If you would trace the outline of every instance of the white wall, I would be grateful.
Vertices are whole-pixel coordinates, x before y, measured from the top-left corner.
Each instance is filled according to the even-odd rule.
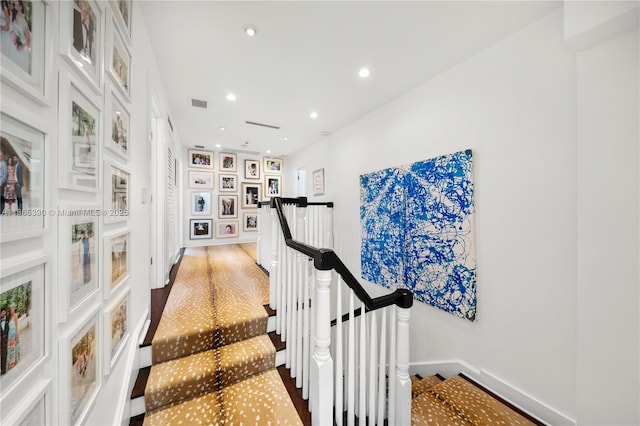
[[[627,352],[622,366],[608,369],[610,385],[621,379],[622,387],[616,394],[630,393],[612,408],[626,407],[616,420],[621,424],[637,424],[638,298],[637,287],[638,171],[637,122],[635,145],[630,142],[634,129],[622,131],[624,138],[615,143],[597,138],[579,142],[594,150],[584,159],[577,157],[577,115],[585,103],[597,98],[597,92],[587,99],[577,95],[576,69],[587,68],[611,54],[615,60],[602,76],[597,70],[586,72],[584,86],[624,69],[625,81],[615,84],[635,91],[584,116],[583,120],[592,121],[604,110],[628,126],[631,118],[617,115],[636,99],[635,116],[637,120],[637,84],[632,86],[626,76],[636,73],[638,50],[627,40],[576,61],[576,54],[563,40],[563,14],[560,10],[500,42],[292,157],[290,172],[304,166],[309,170],[325,168],[326,195],[317,200],[334,201],[335,249],[356,276],[360,274],[359,197],[359,175],[391,166],[401,165],[468,148],[473,149],[476,217],[478,322],[471,323],[417,302],[412,310],[412,363],[459,360],[531,397],[543,408],[538,414],[555,423],[574,423],[584,417],[597,420],[582,406],[592,404],[591,410],[605,413],[600,389],[591,387],[577,395],[577,383],[588,385],[588,372],[576,367],[579,350],[596,345],[604,330],[592,330],[591,323],[603,318],[610,334],[613,326],[623,330],[610,338],[615,347],[600,346],[597,354],[582,359],[589,368],[599,367],[606,354],[614,365],[620,352]],[[630,208],[623,217],[630,220],[627,237],[608,234],[610,248],[614,241],[623,244],[624,264],[598,293],[578,299],[578,243],[590,236],[589,230],[578,224],[579,197],[599,195],[577,178],[602,172],[611,179],[617,174],[618,164],[601,163],[596,171],[589,168],[600,153],[610,153],[612,146],[618,155],[626,157],[625,190],[634,195],[622,205]],[[611,306],[597,301],[604,291],[612,298],[629,299]],[[591,316],[577,306],[586,299]],[[379,295],[385,290],[368,284],[369,291]],[[607,270],[606,264],[592,265],[598,272]],[[612,252],[604,261],[615,260]],[[617,311],[622,302],[626,313]],[[593,276],[593,286],[602,282]],[[616,228],[623,233],[622,222]],[[621,54],[629,59],[619,61]]]

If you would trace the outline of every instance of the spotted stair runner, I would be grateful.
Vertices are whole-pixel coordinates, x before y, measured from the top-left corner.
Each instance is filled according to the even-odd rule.
[[[269,303],[269,280],[251,258],[251,248],[237,245],[227,245],[186,249],[152,344],[152,365],[145,391],[145,425],[198,424],[264,424],[302,424],[275,367],[275,348],[266,334],[268,315],[262,305]]]
[[[435,376],[430,376],[419,381],[412,378],[412,425],[440,425],[444,426],[471,425],[483,426],[504,425],[535,425],[539,424],[530,420],[460,376],[456,376],[443,380]]]

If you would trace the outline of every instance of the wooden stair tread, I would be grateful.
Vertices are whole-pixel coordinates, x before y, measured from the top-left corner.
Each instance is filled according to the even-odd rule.
[[[262,335],[215,349],[153,365],[149,377],[145,390],[145,404],[148,411],[182,400],[191,398],[224,387],[275,367],[275,349],[268,336]]]
[[[194,424],[280,424],[303,425],[275,368],[219,390],[198,397],[149,412],[145,416],[143,425]]]

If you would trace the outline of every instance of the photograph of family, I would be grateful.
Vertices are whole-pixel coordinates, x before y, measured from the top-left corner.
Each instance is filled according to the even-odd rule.
[[[127,250],[129,233],[114,237],[111,241],[111,289],[118,285],[121,281],[128,273],[128,261],[127,257],[128,255]]]
[[[31,325],[32,293],[32,287],[31,280],[0,294],[0,374],[3,376],[15,368],[33,352],[32,343],[33,339],[32,335],[33,333]]]
[[[24,158],[30,158],[32,143],[2,131],[0,134],[0,214],[18,214],[24,209],[28,209],[34,207],[31,202],[31,169],[29,161]]]
[[[86,221],[84,222],[71,225],[71,251],[70,255],[71,285],[71,304],[74,305],[84,296],[86,287],[95,287],[97,271],[97,257],[95,227],[96,223],[93,221]]]
[[[189,167],[213,169],[213,163],[212,159],[213,155],[213,152],[200,150],[188,149]]]
[[[116,152],[123,154],[126,157],[128,150],[127,138],[129,126],[129,115],[124,110],[121,104],[114,97],[112,101],[111,138],[112,146]]]
[[[93,391],[97,385],[97,359],[96,322],[92,321],[71,339],[71,359],[67,361],[71,364],[70,377],[70,408],[71,424],[76,424],[79,419],[88,400],[91,398]]]
[[[113,359],[117,352],[128,330],[127,325],[127,300],[125,297],[110,314],[111,334],[110,349],[111,347],[110,359]]]
[[[95,175],[97,152],[97,146],[95,138],[96,122],[95,118],[92,116],[76,102],[72,100],[72,127],[73,157],[72,170],[88,175]]]
[[[1,3],[2,10],[0,12],[0,48],[3,55],[28,74],[32,74],[32,51],[31,47],[33,22],[33,6],[31,1],[17,0],[2,0]]]

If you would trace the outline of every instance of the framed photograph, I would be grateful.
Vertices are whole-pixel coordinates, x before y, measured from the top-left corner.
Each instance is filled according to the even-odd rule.
[[[36,367],[46,356],[45,332],[45,323],[48,307],[45,303],[45,268],[47,264],[48,258],[41,256],[20,256],[3,260],[3,265],[0,282],[0,384],[3,394],[9,394],[18,385],[20,380]]]
[[[51,394],[50,394],[52,379],[41,380],[33,387],[22,394],[19,402],[7,416],[2,418],[3,424],[12,425],[28,426],[35,425],[46,425],[52,423],[50,419],[51,411]]]
[[[262,190],[262,184],[258,183],[242,183],[241,198],[242,196],[242,208],[256,208],[259,201]]]
[[[52,14],[48,5],[42,0],[18,2],[14,21],[11,21],[11,12],[14,8],[14,1],[3,2],[0,16],[3,26],[9,24],[10,30],[1,32],[1,48],[0,73],[2,80],[24,94],[41,103],[47,105],[49,96],[48,76],[52,62],[51,51],[53,38],[44,36],[51,31]],[[15,38],[11,36],[11,32],[15,33]]]
[[[218,195],[218,218],[222,219],[229,218],[238,218],[238,195]]]
[[[203,192],[191,192],[191,215],[204,215],[211,216],[211,193],[207,191]]]
[[[112,9],[113,9],[114,20],[116,21],[118,29],[122,34],[127,44],[131,44],[131,12],[132,0],[111,0]]]
[[[103,333],[104,339],[104,371],[105,375],[109,374],[117,362],[121,354],[130,335],[129,318],[129,289],[126,289],[123,293],[107,307],[103,315],[103,323],[104,329]]]
[[[5,242],[37,235],[42,233],[45,228],[44,204],[45,148],[45,133],[1,112],[0,117],[0,162],[6,166],[7,176],[4,187],[1,187],[0,210],[3,216],[0,220],[0,241]]]
[[[212,239],[212,219],[190,219],[190,239]]]
[[[213,156],[214,152],[210,151],[199,150],[193,149],[188,149],[188,155],[189,167],[195,168],[214,169]]]
[[[104,187],[104,209],[106,210],[103,215],[104,223],[114,223],[127,220],[129,216],[128,206],[130,190],[130,176],[129,172],[119,166],[105,160],[104,170],[105,168]]]
[[[264,158],[264,173],[282,173],[283,161],[281,158]]]
[[[220,221],[216,223],[216,238],[233,238],[238,237],[239,233],[238,228],[238,221]]]
[[[119,31],[116,30],[117,23],[112,20],[109,30],[109,39],[107,45],[106,57],[110,59],[106,65],[107,71],[125,99],[128,103],[130,99],[131,63],[131,55]]]
[[[58,160],[59,183],[63,188],[94,192],[99,188],[98,175],[101,127],[101,112],[98,106],[98,97],[89,95],[86,86],[73,78],[70,74],[60,73],[59,113],[60,117],[59,132],[59,142],[60,146]]]
[[[60,424],[71,425],[83,424],[94,402],[101,385],[101,362],[100,316],[98,312],[99,305],[95,305],[88,314],[84,315],[74,328],[61,337],[59,344],[59,374],[61,385],[59,386]]]
[[[281,185],[281,176],[265,175],[264,197],[281,197],[281,190],[282,192]]]
[[[214,189],[214,172],[204,172],[189,170],[188,172],[189,188],[210,189]]]
[[[316,196],[320,195],[324,195],[324,168],[313,171],[313,195]]]
[[[60,53],[88,83],[97,94],[102,94],[103,56],[104,18],[104,11],[99,3],[93,0],[72,0],[58,3],[60,8]]]
[[[219,192],[237,192],[238,188],[237,187],[237,174],[224,174],[220,173],[219,176],[219,189],[218,187]]]
[[[105,99],[106,122],[105,129],[105,147],[106,147],[127,161],[128,157],[128,137],[130,125],[130,115],[128,111],[124,106],[123,100],[117,92],[112,90],[108,90]]]
[[[235,172],[237,169],[237,158],[236,154],[230,153],[222,153],[222,151],[219,155],[219,160],[220,172],[224,171]]]
[[[244,174],[245,179],[260,179],[260,161],[258,160],[245,160],[245,176]]]
[[[129,239],[130,234],[128,230],[116,230],[104,235],[104,264],[104,295],[105,299],[109,299],[114,292],[129,278],[130,272]]]
[[[258,226],[259,212],[244,212],[243,215],[243,231],[247,232],[258,231]]]
[[[99,255],[100,251],[99,236],[99,217],[95,208],[79,206],[59,207],[58,226],[58,246],[60,263],[58,269],[61,284],[59,294],[58,309],[58,318],[60,322],[65,322],[69,317],[74,317],[85,302],[90,301],[92,296],[99,290]]]

